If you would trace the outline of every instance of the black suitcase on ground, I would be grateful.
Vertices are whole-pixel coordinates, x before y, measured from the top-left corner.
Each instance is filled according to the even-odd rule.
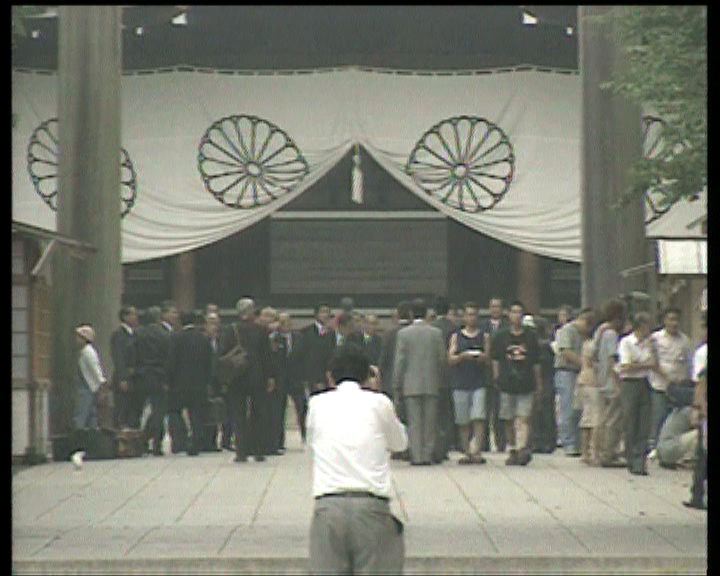
[[[86,431],[86,446],[85,448],[87,460],[98,460],[113,459],[117,457],[117,441],[115,431],[107,429],[102,429],[98,430],[90,430]]]
[[[76,447],[73,445],[74,439],[72,435],[68,434],[59,434],[51,437],[53,461],[58,462],[69,460]]]

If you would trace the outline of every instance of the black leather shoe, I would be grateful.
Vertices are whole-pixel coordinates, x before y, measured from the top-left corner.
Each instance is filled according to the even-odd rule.
[[[187,454],[189,455],[187,456],[198,456],[199,454],[200,453],[196,450],[188,450]]]
[[[261,455],[257,455],[253,457],[256,462],[262,462],[266,460],[265,456]]]
[[[614,461],[609,461],[601,462],[601,467],[606,468],[625,468],[626,464],[623,462],[619,460],[612,460]]]
[[[692,500],[688,501],[683,501],[683,505],[686,507],[690,508],[703,510],[707,510],[707,509],[706,505],[702,502],[696,502]]]
[[[529,449],[525,448],[518,452],[517,463],[522,466],[526,466],[532,459],[532,454]]]
[[[247,462],[248,459],[247,456],[235,456],[234,460],[233,461],[237,463],[243,463]]]
[[[519,465],[519,460],[518,451],[515,449],[511,449],[508,457],[505,462],[505,464],[509,466],[512,465]]]

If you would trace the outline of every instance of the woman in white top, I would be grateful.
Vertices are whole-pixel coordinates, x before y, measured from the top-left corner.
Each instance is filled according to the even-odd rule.
[[[87,324],[75,328],[76,340],[80,351],[78,361],[78,367],[76,383],[76,399],[73,420],[78,450],[72,455],[72,460],[77,468],[81,467],[83,458],[85,454],[82,450],[86,435],[84,430],[97,428],[97,395],[101,387],[106,381],[97,352],[93,345],[95,334],[93,328]]]

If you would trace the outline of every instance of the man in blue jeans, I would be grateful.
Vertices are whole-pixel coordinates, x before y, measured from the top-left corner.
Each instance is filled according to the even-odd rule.
[[[593,323],[593,309],[585,308],[580,313],[576,319],[564,325],[557,333],[556,340],[558,350],[555,361],[555,389],[560,401],[560,418],[559,437],[566,455],[575,457],[580,455],[579,444],[579,423],[581,411],[573,406],[574,402],[576,380],[582,364],[581,358],[582,346],[585,339],[590,334]]]

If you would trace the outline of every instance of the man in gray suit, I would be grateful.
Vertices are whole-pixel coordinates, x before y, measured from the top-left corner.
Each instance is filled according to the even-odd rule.
[[[393,373],[393,388],[396,405],[401,401],[405,402],[408,424],[411,464],[416,465],[431,465],[435,446],[438,398],[446,361],[446,351],[441,330],[429,325],[425,320],[427,309],[423,299],[415,299],[412,305],[414,321],[411,325],[399,330],[397,338],[397,347]]]

